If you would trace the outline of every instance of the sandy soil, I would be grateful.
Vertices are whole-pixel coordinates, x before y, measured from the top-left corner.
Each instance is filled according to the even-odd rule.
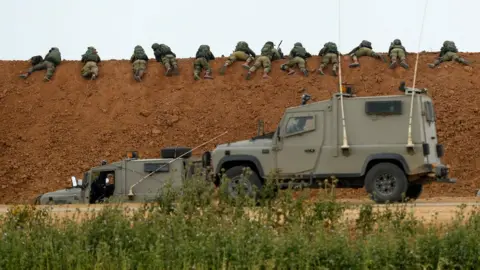
[[[112,161],[122,158],[127,150],[139,150],[142,157],[158,157],[161,147],[177,145],[194,147],[227,130],[228,134],[200,150],[212,149],[216,143],[247,138],[255,134],[257,119],[264,119],[266,131],[273,130],[286,107],[300,103],[300,90],[306,88],[315,101],[328,98],[337,90],[337,78],[330,76],[330,65],[325,76],[313,74],[306,78],[299,73],[289,76],[278,68],[284,60],[274,62],[270,80],[261,79],[261,69],[250,82],[245,80],[245,71],[238,62],[228,69],[224,77],[217,73],[225,58],[213,61],[214,80],[193,81],[192,59],[179,59],[180,77],[164,77],[162,65],[151,60],[144,81],[138,84],[132,77],[130,62],[123,60],[104,61],[100,66],[100,77],[95,81],[87,81],[80,76],[81,64],[77,61],[65,61],[59,66],[51,82],[42,82],[44,72],[36,72],[26,80],[17,77],[29,67],[26,61],[0,61],[0,104],[1,108],[0,127],[0,203],[21,203],[32,199],[38,194],[68,186],[71,174],[82,178],[82,172],[106,159]],[[439,140],[445,145],[446,155],[443,161],[452,165],[452,175],[458,178],[458,184],[434,184],[426,187],[422,198],[469,196],[473,196],[479,185],[480,158],[477,154],[480,150],[480,85],[480,76],[475,63],[469,68],[456,63],[445,63],[435,69],[428,68],[426,64],[434,60],[435,54],[425,54],[420,57],[417,86],[428,88],[433,95],[437,111]],[[395,70],[388,69],[388,64],[374,59],[360,58],[361,68],[349,69],[347,59],[342,64],[343,81],[355,85],[359,96],[394,94],[403,79],[411,86],[415,55],[409,55],[410,70],[404,70],[400,67]],[[341,198],[364,198],[364,190],[345,190],[338,193]],[[315,57],[307,62],[310,69],[319,67],[319,59]],[[468,60],[480,60],[480,54],[464,53]]]

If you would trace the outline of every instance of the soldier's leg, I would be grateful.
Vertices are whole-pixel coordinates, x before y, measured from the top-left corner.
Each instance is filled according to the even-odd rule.
[[[49,81],[53,75],[55,71],[55,65],[52,63],[48,61],[43,61],[46,63],[47,69],[46,75],[44,77],[44,81]]]
[[[398,57],[399,57],[401,61],[400,64],[403,68],[408,69],[409,67],[410,66],[406,63],[406,59],[405,52],[402,50],[401,49],[398,53]]]
[[[201,58],[201,61],[202,65],[206,71],[205,76],[204,74],[204,79],[213,79],[212,75],[211,77],[212,70],[208,62],[205,58]]]
[[[349,66],[351,68],[360,66],[360,64],[359,64],[357,55],[354,53],[350,55],[352,62]]]
[[[141,81],[141,77],[139,75],[140,67],[140,63],[139,65],[140,60],[135,60],[132,65],[133,75],[134,79],[139,82]]]
[[[393,49],[390,54],[391,62],[391,63],[389,67],[390,69],[394,69],[397,65],[398,51],[398,49]]]
[[[165,76],[170,76],[171,67],[169,59],[167,56],[163,56],[161,60],[163,65],[164,65],[165,69]]]
[[[465,60],[465,59],[461,57],[456,53],[455,52],[453,56],[452,54],[452,60],[453,60],[464,65],[469,65],[469,62]]]
[[[319,70],[317,70],[320,75],[324,75],[323,69],[324,69],[327,64],[328,66],[329,61],[330,61],[329,57],[326,56],[328,55],[324,55],[322,58],[321,63],[318,69]]]
[[[249,64],[255,59],[253,57],[248,55],[247,59],[246,59],[244,64],[242,64],[242,68],[243,67],[248,70],[250,68]]]
[[[202,69],[202,67],[199,60],[201,59],[195,59],[193,66],[194,64],[194,73],[193,71],[194,79],[199,81],[200,77],[199,75]]]
[[[333,63],[332,72],[334,76],[337,76],[338,62],[338,56],[334,54],[331,54],[330,57],[330,61]]]
[[[40,63],[29,68],[26,73],[20,75],[21,78],[26,78],[32,74],[33,72],[47,69],[47,65],[46,61],[44,61]]]
[[[366,52],[368,56],[381,60],[380,59],[384,62],[386,62],[386,59],[381,55],[377,53],[371,49],[367,48],[369,50],[367,51]]]
[[[248,81],[251,77],[251,74],[255,72],[262,64],[262,62],[263,56],[261,56],[257,58],[254,63],[252,67],[250,67],[248,72],[246,78]]]
[[[280,66],[280,69],[288,72],[289,75],[296,73],[295,72],[292,68],[295,64],[296,66],[296,61],[294,60],[296,57],[292,59],[290,59],[285,63]]]
[[[225,63],[220,69],[220,73],[222,76],[225,72],[227,67],[234,63],[235,61],[240,60],[247,60],[248,56],[245,52],[239,51],[235,51],[229,56]]]
[[[305,66],[305,59],[298,57],[297,62],[299,68],[302,72],[305,75],[303,76],[308,76],[308,72]]]
[[[87,62],[82,68],[81,72],[81,76],[85,78],[89,76],[91,73],[90,68],[91,70],[89,63],[91,62]]]
[[[94,80],[97,78],[99,69],[97,64],[96,62],[92,62],[91,68],[91,72],[92,74],[91,79]]]
[[[167,56],[169,57],[170,63],[173,68],[173,71],[174,75],[179,75],[178,64],[176,60],[176,57],[172,55]]]
[[[264,61],[263,59],[264,73],[263,78],[266,79],[270,77],[268,75],[271,71],[271,60],[267,57],[265,57]]]

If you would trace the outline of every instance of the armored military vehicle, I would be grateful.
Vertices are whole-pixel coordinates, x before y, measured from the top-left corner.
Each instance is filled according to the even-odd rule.
[[[195,173],[195,169],[204,167],[201,159],[196,157],[191,157],[192,148],[182,147],[169,147],[161,150],[161,158],[151,159],[139,159],[137,151],[129,151],[126,158],[120,161],[109,163],[102,161],[101,165],[93,168],[84,173],[83,179],[78,180],[72,176],[72,187],[51,192],[40,195],[35,200],[35,204],[66,204],[79,203],[92,204],[103,202],[107,199],[118,201],[141,202],[147,202],[153,200],[158,195],[158,191],[166,184],[170,184],[172,188],[177,188],[183,185],[183,181]]]
[[[456,183],[455,179],[449,178],[449,167],[441,163],[441,158],[444,154],[444,148],[438,141],[436,130],[436,117],[432,100],[427,94],[427,90],[407,88],[403,81],[399,88],[404,93],[400,95],[357,97],[351,85],[344,85],[345,91],[334,94],[331,99],[307,104],[310,96],[304,93],[301,106],[287,108],[275,131],[245,140],[218,145],[211,153],[211,163],[215,173],[219,174],[223,169],[232,183],[232,190],[238,191],[238,187],[245,187],[245,192],[254,192],[255,188],[261,190],[269,173],[274,172],[277,178],[282,179],[280,186],[284,187],[290,183],[311,187],[321,187],[324,180],[333,177],[338,179],[337,187],[365,188],[373,200],[379,203],[403,201],[405,199],[416,199],[420,196],[424,184],[436,181],[441,182]],[[252,173],[248,176],[242,172],[248,167]]]

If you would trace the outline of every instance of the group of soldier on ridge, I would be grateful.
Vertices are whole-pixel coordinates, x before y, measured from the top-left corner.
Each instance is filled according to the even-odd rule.
[[[258,68],[263,67],[263,78],[267,78],[271,70],[272,61],[289,58],[287,62],[281,65],[281,69],[291,75],[296,72],[293,68],[297,66],[304,75],[308,76],[309,72],[306,67],[306,60],[312,56],[299,41],[295,43],[288,56],[284,55],[280,48],[275,48],[275,44],[271,41],[267,41],[263,46],[258,57],[245,41],[239,41],[234,49],[220,69],[220,74],[224,74],[228,66],[232,65],[236,61],[244,61],[242,66],[248,70],[246,77],[247,81]],[[44,59],[39,54],[30,58],[32,67],[19,77],[26,78],[34,71],[47,70],[44,80],[49,82],[57,67],[61,62],[61,53],[57,47],[52,47]],[[156,61],[163,64],[166,76],[178,75],[179,73],[176,55],[168,45],[155,43],[151,47],[154,53]],[[193,75],[195,80],[200,79],[200,72],[205,69],[204,79],[212,79],[212,69],[208,61],[216,59],[208,45],[200,45],[196,53],[193,65],[194,69]],[[324,68],[331,63],[333,75],[337,77],[338,57],[342,55],[334,42],[326,42],[318,54],[321,58],[321,64],[316,71],[324,76]],[[95,80],[98,76],[99,69],[97,65],[101,60],[95,47],[88,47],[86,52],[81,57],[81,61],[84,65],[81,71],[81,76]],[[146,70],[149,59],[142,46],[136,45],[130,59],[134,79],[140,82]],[[446,40],[443,44],[439,56],[429,67],[433,68],[446,61],[455,61],[469,66],[468,61],[458,55],[458,50],[454,42]],[[386,62],[385,58],[374,51],[371,42],[364,40],[348,53],[353,62],[348,66],[352,68],[360,66],[358,59],[364,56],[380,59]],[[406,61],[407,51],[399,39],[395,39],[390,45],[388,53],[390,60],[390,69],[396,68],[399,60],[402,67],[408,70],[409,66]]]

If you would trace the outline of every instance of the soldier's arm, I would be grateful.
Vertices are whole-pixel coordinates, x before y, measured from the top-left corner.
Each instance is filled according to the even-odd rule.
[[[84,53],[81,57],[81,62],[84,63],[85,61],[86,56]]]
[[[322,48],[319,52],[318,56],[323,56],[324,53],[326,48],[324,48],[326,47]]]
[[[254,57],[256,57],[256,55],[254,51],[249,48],[248,47],[249,54],[253,56]]]
[[[174,52],[170,51],[171,54],[175,57],[176,57],[176,54]]]
[[[161,54],[158,52],[154,52],[154,55],[157,62],[161,62]]]
[[[354,48],[347,54],[349,55],[355,53],[359,48],[359,46],[358,46]]]
[[[306,52],[306,57],[309,58],[313,56],[308,52]]]
[[[101,59],[99,55],[97,55],[98,64],[99,63],[101,62]]]
[[[135,55],[133,53],[130,59],[130,62],[133,63],[135,59]]]
[[[209,52],[209,55],[208,53],[210,60],[215,60],[215,57],[213,53],[212,52]]]
[[[408,53],[404,46],[402,46],[403,51],[404,49],[405,54],[409,54]]]

